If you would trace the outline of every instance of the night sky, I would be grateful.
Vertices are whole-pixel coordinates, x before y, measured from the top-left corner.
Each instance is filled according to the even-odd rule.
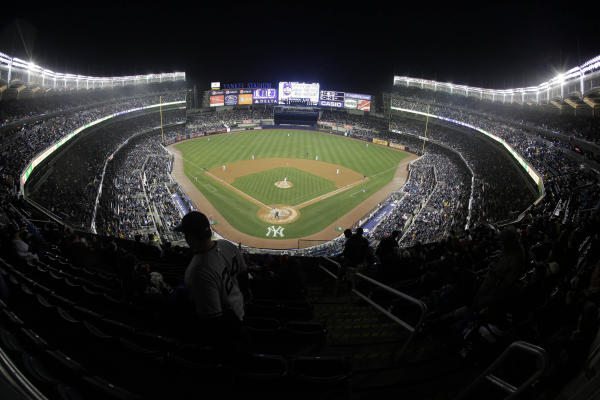
[[[433,2],[418,2],[414,5],[373,2],[298,3],[288,6],[251,2],[239,6],[220,1],[220,5],[192,7],[183,3],[147,4],[144,11],[132,9],[64,9],[40,10],[35,7],[4,13],[0,32],[0,51],[34,62],[55,71],[97,76],[112,76],[158,72],[184,71],[199,89],[207,89],[210,81],[231,82],[274,82],[291,80],[321,83],[321,88],[374,93],[390,87],[394,74],[493,88],[521,87],[537,84],[600,53],[600,25],[591,12],[584,7],[567,4],[553,6],[541,1],[527,4],[480,2],[479,6],[438,5]]]

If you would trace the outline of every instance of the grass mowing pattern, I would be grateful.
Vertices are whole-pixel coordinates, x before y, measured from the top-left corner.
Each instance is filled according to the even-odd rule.
[[[388,183],[393,177],[398,164],[407,157],[406,153],[339,136],[310,131],[269,129],[269,130],[247,131],[201,138],[177,144],[176,148],[181,151],[184,161],[184,171],[188,177],[227,220],[238,230],[253,236],[266,238],[268,224],[258,218],[258,206],[242,197],[203,174],[202,167],[208,170],[227,163],[255,158],[308,158],[314,159],[317,154],[320,160],[352,169],[369,177],[364,194],[361,185],[301,209],[301,216],[297,221],[285,225],[284,239],[304,237],[322,230]],[[203,206],[197,205],[201,211]]]
[[[265,204],[270,205],[277,204],[296,205],[337,189],[334,183],[321,177],[290,167],[282,167],[236,178],[232,185]],[[284,180],[285,176],[293,185],[293,187],[284,189],[279,188],[274,185],[275,182]]]

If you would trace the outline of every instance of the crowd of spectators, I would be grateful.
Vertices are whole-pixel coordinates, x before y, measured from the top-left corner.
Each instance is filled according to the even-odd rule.
[[[423,204],[420,210],[413,218],[412,222],[403,233],[401,243],[405,246],[409,246],[419,241],[423,243],[434,242],[448,235],[451,231],[462,232],[467,222],[468,208],[470,189],[470,180],[468,174],[456,164],[449,162],[448,158],[437,154],[427,153],[410,167],[416,169],[427,169],[433,171],[433,176],[428,179],[436,184],[431,190],[429,196],[423,195]],[[419,191],[423,185],[419,184],[416,188],[414,185],[407,185],[406,191]]]
[[[146,85],[106,88],[73,90],[47,89],[40,91],[30,98],[24,98],[8,100],[0,98],[0,127],[18,122],[24,123],[28,120],[53,114],[70,113],[113,103],[120,103],[142,97],[154,95],[165,95],[165,100],[172,97],[168,92],[181,90],[182,82],[164,82]],[[179,95],[177,100],[182,100]]]
[[[584,160],[573,158],[568,149],[568,142],[551,141],[515,123],[511,124],[504,120],[496,120],[490,115],[470,113],[466,110],[435,105],[429,109],[431,113],[470,124],[483,129],[502,139],[509,145],[528,163],[534,168],[543,180],[546,193],[545,204],[554,209],[559,202],[574,205],[591,198],[598,194],[598,173],[587,165]],[[472,157],[468,149],[463,148],[459,150],[476,171],[496,172],[497,179],[484,179],[481,194],[481,201],[476,205],[484,207],[483,214],[490,215],[491,210],[501,211],[511,201],[505,201],[505,197],[515,199],[521,199],[517,192],[519,181],[515,179],[501,179],[503,170],[492,171],[502,164],[497,162],[484,164],[481,168],[476,168],[477,159],[488,160],[491,155]],[[401,107],[422,111],[428,107],[423,103],[402,98],[395,99],[391,103]],[[433,128],[428,134],[449,145],[458,145],[457,135],[445,135],[438,129]],[[570,199],[577,198],[572,204]],[[404,117],[402,123],[407,124]]]
[[[430,122],[427,127],[427,138],[435,141],[457,151],[464,159],[473,172],[475,181],[473,195],[472,214],[474,219],[490,222],[496,222],[515,218],[531,204],[536,198],[527,185],[518,169],[502,151],[492,145],[485,139],[472,132],[452,129],[446,126],[434,124]],[[416,135],[424,135],[425,127],[425,122],[394,116],[391,122],[391,129],[404,133]]]
[[[90,229],[92,221],[93,211],[102,177],[105,164],[118,147],[135,134],[150,130],[160,129],[161,116],[154,112],[149,114],[143,113],[128,117],[118,121],[118,129],[113,129],[111,124],[101,127],[77,140],[69,149],[69,157],[58,157],[53,165],[53,173],[32,187],[29,197],[71,225],[80,229]],[[162,119],[164,126],[185,121],[185,111],[176,109],[162,112]]]
[[[533,133],[545,130],[562,136],[567,139],[573,136],[597,143],[600,139],[600,123],[597,118],[592,118],[588,115],[583,115],[571,112],[562,112],[552,105],[540,106],[531,106],[527,104],[495,102],[440,91],[424,90],[414,87],[395,86],[393,90],[395,97],[410,99],[411,103],[429,104],[457,111],[462,111],[478,115],[480,119],[491,119],[517,125],[522,130]]]
[[[387,120],[365,114],[352,114],[345,110],[332,110],[326,109],[321,112],[320,121],[324,121],[334,123],[337,125],[347,125],[352,126],[351,133],[357,137],[371,137],[375,134],[379,135],[383,132],[386,132],[388,128],[388,124]]]
[[[31,122],[24,120],[17,130],[9,135],[1,136],[0,147],[0,170],[2,174],[0,184],[7,190],[13,192],[18,184],[20,174],[27,165],[36,155],[76,129],[103,117],[119,112],[158,103],[160,97],[156,95],[150,95],[102,105],[75,112],[65,112],[51,118],[39,120],[33,118]],[[185,92],[164,93],[161,95],[163,102],[185,99]]]
[[[190,114],[187,123],[187,133],[190,134],[201,132],[224,130],[231,127],[235,124],[239,124],[245,121],[266,120],[273,120],[273,106],[264,105],[262,106],[251,106],[247,108],[237,108],[222,110],[218,111],[214,108],[194,114]]]
[[[172,157],[161,144],[161,132],[155,131],[136,136],[123,146],[107,164],[96,220],[96,228],[99,233],[122,238],[133,239],[139,234],[146,238],[151,232],[157,240],[180,241],[184,238],[173,230],[180,221],[182,215],[174,203],[173,194],[180,190],[169,174]],[[181,135],[185,130],[185,125],[165,129],[167,136]]]

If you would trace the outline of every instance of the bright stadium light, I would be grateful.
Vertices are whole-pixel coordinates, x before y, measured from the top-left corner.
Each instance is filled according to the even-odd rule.
[[[455,84],[424,80],[403,76],[394,76],[394,85],[401,85],[411,86],[410,84],[416,82],[424,82],[436,91],[440,88],[449,88],[450,93],[468,93],[472,92],[481,93],[482,89],[494,102],[496,99],[505,101],[508,94],[512,102],[514,95],[521,94],[536,93],[536,97],[541,92],[548,92],[543,99],[548,102],[550,98],[550,90],[559,89],[563,97],[565,87],[571,87],[571,83],[576,83],[580,88],[581,94],[597,86],[595,82],[600,72],[600,54],[579,66],[574,67],[566,71],[556,72],[556,75],[549,80],[530,87],[506,89],[484,89]]]

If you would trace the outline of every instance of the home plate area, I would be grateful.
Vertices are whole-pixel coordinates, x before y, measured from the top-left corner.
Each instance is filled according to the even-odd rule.
[[[300,215],[299,211],[293,207],[286,205],[274,205],[269,208],[262,207],[258,212],[258,215],[260,219],[266,222],[274,224],[281,224],[290,223],[296,220]]]

